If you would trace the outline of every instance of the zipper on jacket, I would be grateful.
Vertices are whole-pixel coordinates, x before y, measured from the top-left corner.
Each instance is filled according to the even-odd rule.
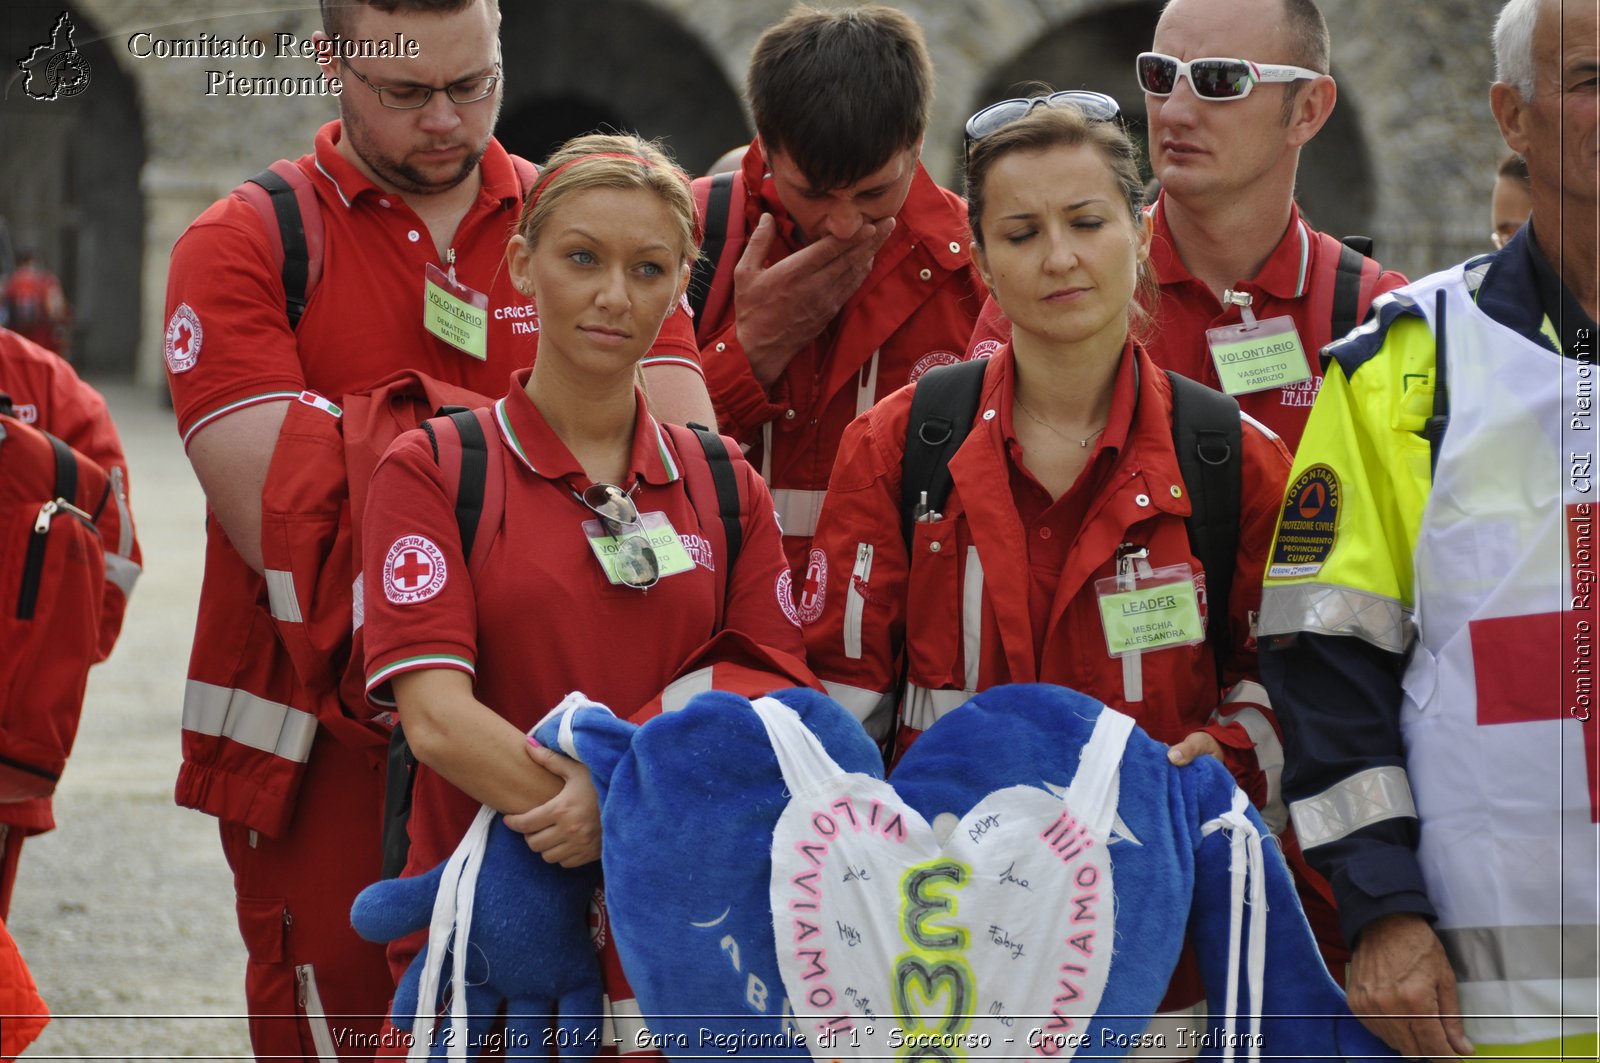
[[[865,600],[863,590],[870,578],[874,547],[868,543],[858,543],[855,561],[846,597],[843,638],[846,657],[853,660],[860,659],[862,654],[861,631]]]
[[[89,514],[61,497],[43,503],[34,523],[33,533],[26,550],[16,613],[17,619],[30,620],[34,617],[52,521],[59,515],[68,514],[76,517],[93,527],[93,521]]]
[[[312,965],[306,964],[295,967],[298,1002],[306,1017],[318,1058],[324,1063],[338,1063],[338,1055],[322,1004]]]

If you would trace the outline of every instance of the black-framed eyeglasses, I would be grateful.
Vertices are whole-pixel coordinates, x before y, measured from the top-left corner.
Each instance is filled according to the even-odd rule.
[[[593,484],[579,496],[580,501],[598,517],[618,546],[614,570],[618,579],[627,586],[643,590],[655,585],[660,577],[660,563],[640,521],[640,515],[629,493],[612,484],[598,482]]]
[[[1098,121],[1110,121],[1120,117],[1120,108],[1115,99],[1103,93],[1085,90],[1066,90],[1045,95],[1023,98],[1013,98],[989,105],[973,114],[965,123],[965,152],[969,157],[974,143],[1029,114],[1038,106],[1053,107],[1070,106],[1079,109],[1090,119]]]
[[[376,94],[381,105],[387,108],[403,110],[420,109],[430,101],[434,93],[442,91],[454,104],[463,105],[478,102],[492,95],[499,80],[500,63],[495,64],[496,74],[466,78],[445,86],[406,85],[396,86],[377,86],[341,56],[340,61],[360,82]]]

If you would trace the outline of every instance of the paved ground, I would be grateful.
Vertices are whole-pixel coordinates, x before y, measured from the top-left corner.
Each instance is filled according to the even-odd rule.
[[[170,411],[126,386],[104,388],[127,449],[135,517],[144,551],[145,571],[134,593],[122,636],[111,658],[92,672],[80,733],[56,799],[57,831],[31,839],[24,849],[9,924],[55,1017],[26,1059],[238,1059],[250,1056],[242,1011],[244,954],[233,918],[231,882],[212,819],[173,805],[183,684],[203,560],[202,498],[179,445]]]

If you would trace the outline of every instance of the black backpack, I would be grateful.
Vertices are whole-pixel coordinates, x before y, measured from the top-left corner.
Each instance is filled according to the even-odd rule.
[[[1208,607],[1207,639],[1217,663],[1219,681],[1231,646],[1227,605],[1234,576],[1241,495],[1241,417],[1236,399],[1168,370],[1173,400],[1173,441],[1182,477],[1194,510],[1186,522],[1191,551],[1205,572]],[[942,509],[953,484],[947,464],[968,434],[978,411],[986,358],[930,369],[915,386],[902,463],[901,490],[901,530],[909,553],[917,513]]]

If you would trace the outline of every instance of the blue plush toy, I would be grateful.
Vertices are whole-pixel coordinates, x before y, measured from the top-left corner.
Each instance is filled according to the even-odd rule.
[[[1197,1058],[1394,1058],[1353,1018],[1319,958],[1284,865],[1262,823],[1221,765],[1208,759],[1182,770],[1168,764],[1164,747],[1094,699],[1061,688],[1021,685],[988,690],[926,731],[885,784],[875,748],[845,710],[812,690],[785,691],[757,702],[713,691],[635,729],[598,708],[571,702],[539,726],[538,738],[589,764],[601,792],[607,901],[619,951],[656,1044],[670,1058],[819,1059],[896,1057],[918,1049],[937,1058],[1120,1058],[1146,1038],[1186,932],[1196,937],[1211,1010],[1199,1036],[1142,1045]]]
[[[475,1059],[483,1048],[500,1048],[508,1058],[545,1057],[553,1047],[565,1058],[589,1059],[600,1045],[601,980],[588,929],[588,905],[600,878],[597,865],[573,870],[547,864],[527,847],[524,837],[491,813],[483,814],[455,856],[421,875],[378,882],[359,893],[351,913],[353,927],[366,941],[387,942],[434,924],[429,943],[414,959],[397,987],[391,1020],[398,1029],[416,1032],[420,991],[426,991],[429,961],[452,977],[432,985],[419,1043],[431,1045],[431,1058]],[[454,998],[464,1004],[465,1026],[442,1025],[433,1034],[433,1019],[443,1005],[446,985],[466,985]],[[468,950],[457,958],[454,911],[469,897]],[[506,1015],[503,1033],[491,1031],[503,1006]],[[481,858],[474,883],[461,884]],[[453,973],[457,961],[465,966],[459,982]],[[559,1023],[551,1029],[550,1016],[559,1014]]]

